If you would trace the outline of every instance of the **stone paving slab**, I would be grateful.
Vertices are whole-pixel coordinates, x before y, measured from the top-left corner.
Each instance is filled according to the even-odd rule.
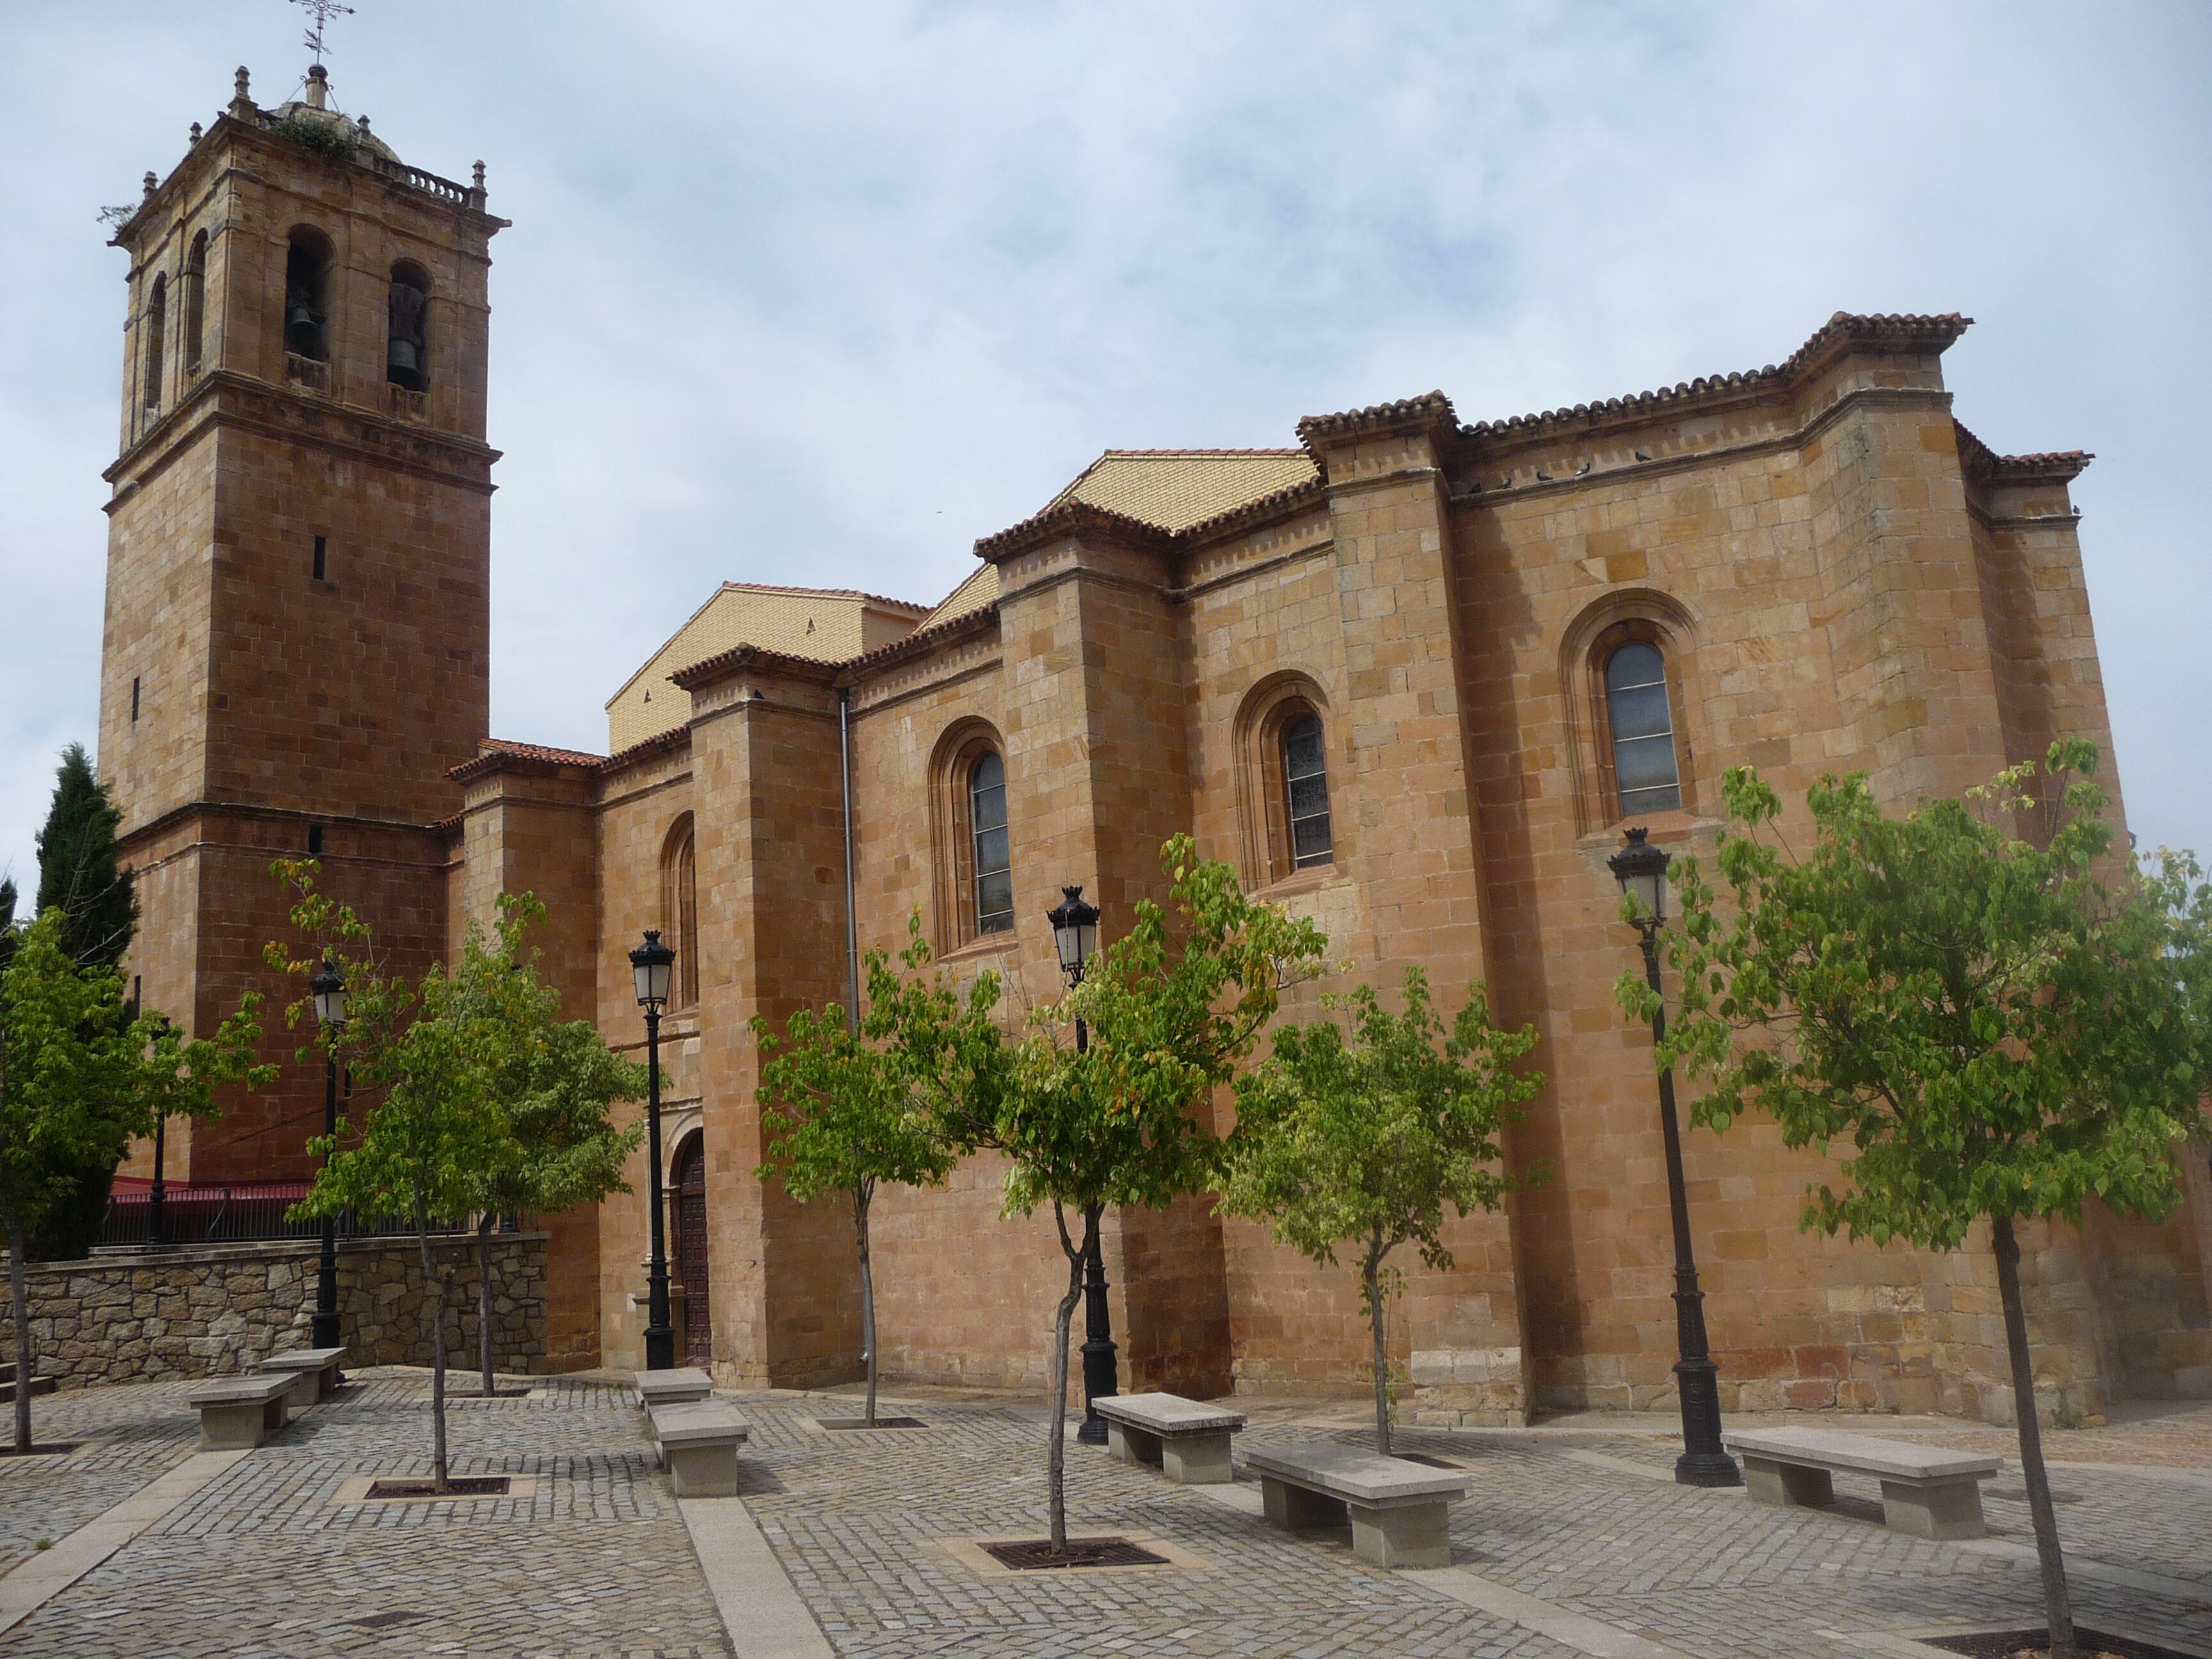
[[[1166,1659],[1350,1659],[1350,1656],[1573,1659],[1626,1632],[1680,1655],[1751,1659],[1837,1659],[1877,1650],[1860,1632],[2038,1621],[2034,1566],[2002,1540],[2027,1538],[2025,1505],[1990,1500],[1997,1546],[1917,1540],[1881,1527],[1876,1483],[1844,1476],[1833,1509],[1778,1510],[1671,1483],[1672,1445],[1657,1436],[1404,1430],[1400,1448],[1463,1464],[1471,1496],[1451,1510],[1455,1567],[1442,1573],[1384,1572],[1354,1559],[1346,1535],[1291,1536],[1264,1524],[1251,1486],[1192,1489],[1071,1443],[1066,1469],[1073,1530],[1157,1536],[1193,1565],[1136,1572],[982,1574],[947,1542],[1044,1532],[1045,1416],[1030,1400],[917,1390],[897,1404],[929,1422],[925,1431],[823,1433],[816,1419],[850,1413],[838,1395],[732,1395],[752,1424],[739,1502],[758,1539],[748,1571],[787,1578],[791,1614],[840,1656]],[[430,1414],[423,1373],[371,1370],[219,1475],[11,1632],[7,1652],[76,1659],[382,1659],[449,1654],[489,1659],[723,1659],[762,1634],[744,1626],[744,1595],[722,1586],[738,1626],[734,1649],[629,1387],[599,1380],[550,1382],[526,1400],[454,1400],[448,1416],[454,1473],[532,1474],[535,1491],[510,1499],[379,1504],[333,1502],[349,1477],[427,1473]],[[2133,1589],[2076,1576],[2076,1608],[2087,1622],[2212,1647],[2212,1554],[2205,1485],[2159,1471],[2096,1468],[2058,1475],[2069,1550],[2159,1576]],[[101,1509],[187,1456],[197,1429],[179,1385],[86,1391],[40,1417],[40,1435],[110,1434],[64,1466],[0,1468],[0,1555],[33,1519]],[[1364,1450],[1372,1432],[1311,1412],[1266,1411],[1246,1434],[1252,1446],[1324,1439]],[[1538,1605],[1573,1617],[1530,1627]]]

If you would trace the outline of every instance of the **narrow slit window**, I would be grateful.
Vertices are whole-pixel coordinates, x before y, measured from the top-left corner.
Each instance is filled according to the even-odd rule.
[[[1004,763],[997,752],[987,750],[977,757],[969,772],[969,788],[973,841],[975,923],[978,934],[1011,930],[1014,922]]]
[[[135,677],[132,681],[130,719],[134,725],[139,720],[141,702],[141,677]]]
[[[1282,757],[1293,869],[1304,869],[1333,862],[1333,842],[1322,726],[1318,716],[1309,712],[1285,724],[1282,734]]]
[[[324,849],[324,827],[319,824],[311,824],[308,829],[307,838],[307,850],[312,856],[319,856]]]
[[[1680,808],[1681,799],[1676,750],[1662,656],[1652,644],[1633,640],[1615,650],[1606,663],[1605,678],[1616,787],[1621,816]]]
[[[313,579],[319,581],[326,580],[327,562],[327,552],[326,538],[321,534],[313,537]]]

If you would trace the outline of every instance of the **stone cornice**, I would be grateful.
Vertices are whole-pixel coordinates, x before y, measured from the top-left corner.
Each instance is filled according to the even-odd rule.
[[[1480,485],[1448,495],[1452,507],[1486,506],[1565,494],[1635,477],[1660,477],[1802,447],[1856,408],[1950,407],[1949,392],[1912,387],[1877,387],[1854,389],[1826,405],[1803,424],[1739,442],[1682,452],[1583,474],[1486,488]]]
[[[167,414],[101,473],[112,485],[128,476],[105,507],[111,513],[143,481],[155,475],[207,426],[225,426],[289,441],[307,443],[488,495],[495,489],[488,474],[501,453],[473,438],[398,421],[359,407],[270,385],[254,377],[221,368],[206,370]]]

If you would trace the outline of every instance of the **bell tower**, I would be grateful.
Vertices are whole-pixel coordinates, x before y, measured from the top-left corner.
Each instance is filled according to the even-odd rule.
[[[362,116],[342,114],[319,61],[292,102],[260,108],[240,68],[231,101],[122,222],[112,241],[129,256],[120,454],[112,467],[99,763],[123,815],[123,854],[137,870],[143,915],[131,963],[147,1006],[204,1031],[250,988],[267,992],[268,1058],[283,1062],[280,1084],[200,1128],[181,1169],[172,1135],[171,1176],[198,1181],[293,1177],[311,1168],[301,1141],[320,1127],[322,1082],[291,1060],[300,1039],[281,1018],[287,988],[262,963],[262,946],[283,931],[285,902],[269,870],[279,856],[320,858],[324,888],[361,909],[398,970],[415,973],[445,953],[447,819],[461,804],[447,769],[474,755],[487,730],[490,471],[498,453],[485,443],[489,241],[507,222],[487,213],[481,162],[466,185],[404,163]]]

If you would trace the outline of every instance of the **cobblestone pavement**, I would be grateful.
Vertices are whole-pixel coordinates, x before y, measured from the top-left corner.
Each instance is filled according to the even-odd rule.
[[[507,1501],[367,1505],[334,1501],[349,1477],[427,1471],[428,1382],[419,1371],[366,1371],[0,1639],[0,1653],[91,1659],[307,1659],[453,1654],[495,1659],[700,1659],[733,1653],[627,1389],[601,1380],[556,1379],[521,1400],[453,1401],[449,1423],[456,1472],[536,1475],[535,1491]],[[1067,1482],[1073,1530],[1145,1535],[1172,1545],[1186,1565],[1140,1571],[984,1575],[955,1544],[1044,1531],[1044,1417],[1031,1398],[921,1389],[900,1396],[926,1429],[826,1433],[816,1419],[853,1411],[846,1397],[779,1393],[738,1396],[754,1426],[742,1477],[745,1503],[775,1557],[841,1656],[1141,1656],[1160,1659],[1350,1659],[1350,1656],[1571,1659],[1575,1649],[1447,1593],[1440,1578],[1374,1571],[1351,1556],[1347,1536],[1289,1537],[1237,1507],[1071,1443]],[[1674,1449],[1642,1423],[1581,1422],[1569,1433],[1403,1430],[1401,1449],[1463,1464],[1474,1480],[1450,1528],[1462,1571],[1692,1655],[1768,1659],[1856,1659],[1867,1632],[2039,1622],[2036,1573],[2017,1549],[1920,1542],[1882,1529],[1875,1486],[1843,1478],[1832,1510],[1775,1510],[1665,1480]],[[2212,1472],[2137,1468],[2116,1456],[2059,1470],[2061,1530],[2073,1559],[2143,1574],[2130,1587],[2077,1571],[2076,1607],[2086,1622],[2212,1648]],[[182,1384],[88,1391],[40,1401],[40,1437],[86,1440],[68,1459],[0,1467],[0,1571],[190,1455],[195,1435]],[[1357,1409],[1271,1402],[1254,1412],[1253,1442],[1327,1437],[1366,1444]],[[1993,1537],[2024,1545],[2027,1524],[2012,1469],[1990,1484]]]
[[[453,1473],[536,1474],[535,1494],[514,1500],[338,1505],[339,1486],[356,1474],[428,1474],[431,1424],[427,1377],[417,1371],[370,1370],[243,1460],[0,1641],[6,1654],[91,1659],[311,1659],[342,1655],[385,1659],[446,1654],[500,1659],[705,1659],[732,1653],[665,1479],[655,1468],[628,1393],[595,1383],[552,1381],[526,1399],[451,1401],[447,1425]],[[71,1399],[100,1400],[113,1417],[155,1424],[180,1456],[196,1442],[195,1420],[178,1385],[90,1391]]]

